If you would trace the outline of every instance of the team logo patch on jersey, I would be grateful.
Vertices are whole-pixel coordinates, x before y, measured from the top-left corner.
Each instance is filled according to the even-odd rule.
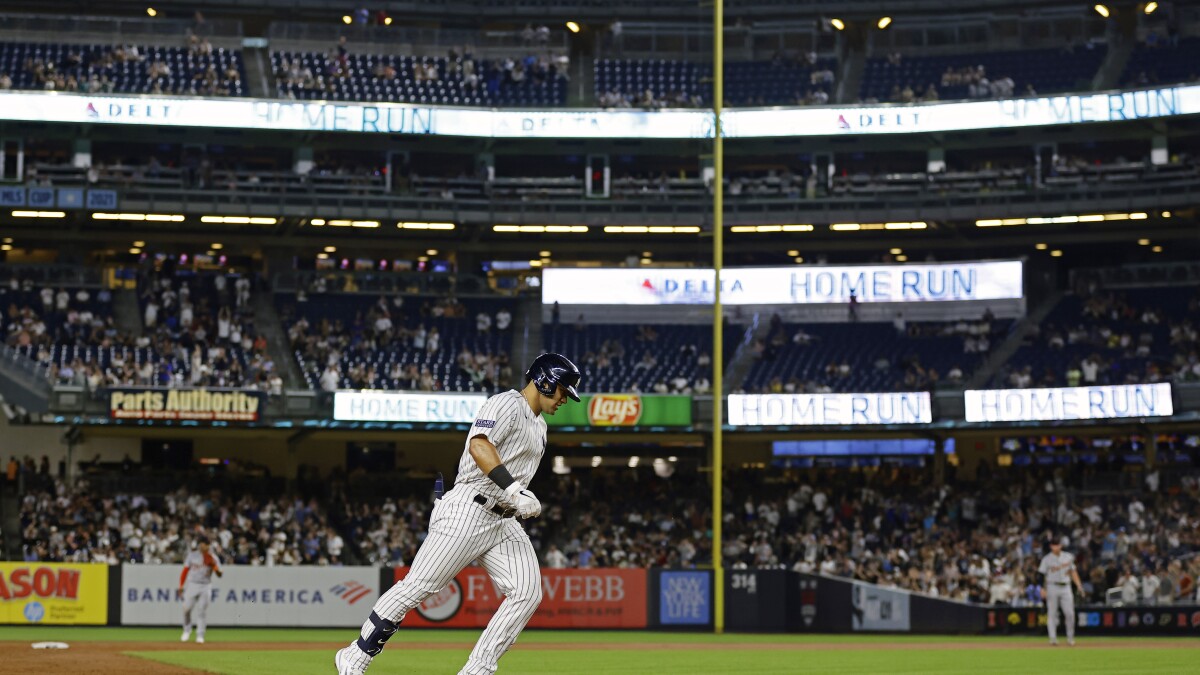
[[[494,428],[497,421],[493,420],[477,419],[474,423],[474,427],[485,428]]]

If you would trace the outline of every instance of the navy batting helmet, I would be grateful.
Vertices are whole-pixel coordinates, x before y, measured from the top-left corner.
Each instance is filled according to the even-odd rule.
[[[561,354],[553,353],[544,353],[535,358],[526,373],[527,381],[532,381],[539,392],[547,396],[553,396],[558,385],[562,385],[571,399],[578,402],[580,399],[576,389],[580,381],[581,375],[576,365],[569,359]]]

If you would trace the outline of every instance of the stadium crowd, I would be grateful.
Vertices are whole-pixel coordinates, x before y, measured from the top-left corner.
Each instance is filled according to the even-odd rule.
[[[142,326],[140,331],[120,330],[113,308],[113,292],[106,288],[71,287],[41,284],[15,273],[0,290],[0,303],[8,307],[0,319],[7,344],[45,368],[47,376],[52,382],[82,386],[93,392],[105,387],[169,386],[251,387],[276,394],[282,393],[282,382],[268,353],[265,338],[254,333],[250,303],[251,279],[220,274],[177,273],[172,269],[145,269],[141,273]]]
[[[791,470],[769,481],[756,471],[733,472],[725,488],[723,557],[728,568],[766,567],[844,576],[939,597],[993,604],[1038,605],[1042,580],[1036,569],[1049,537],[1064,538],[1074,554],[1089,603],[1116,600],[1132,605],[1199,601],[1196,582],[1200,575],[1200,481],[1187,477],[1178,488],[1160,490],[1158,472],[1146,473],[1145,490],[1082,497],[1072,486],[1077,473],[1066,469],[1025,469],[1019,477],[937,487],[929,484],[926,469],[883,468],[860,470]],[[337,470],[327,478],[324,496],[253,496],[253,491],[178,488],[159,495],[126,493],[99,494],[86,475],[71,488],[27,457],[23,465],[13,457],[8,475],[25,472],[26,489],[21,502],[21,522],[26,560],[180,563],[192,538],[206,534],[229,562],[252,565],[407,564],[425,537],[430,501],[420,482],[408,481],[405,497],[383,496]],[[546,567],[693,567],[711,564],[710,512],[703,477],[683,470],[663,479],[649,472],[619,469],[546,476],[537,484],[545,509],[542,517],[524,524]]]
[[[1200,528],[1200,487],[1193,477],[1177,492],[1158,491],[1158,473],[1151,473],[1144,492],[1082,497],[1070,487],[1071,474],[1065,470],[1024,469],[1019,479],[955,487],[930,485],[922,473],[902,470],[808,473],[765,490],[728,492],[726,500],[736,507],[726,515],[724,556],[732,566],[768,566],[843,576],[957,600],[1015,605],[1040,603],[1041,578],[1036,569],[1049,538],[1066,539],[1066,550],[1075,554],[1088,601],[1102,603],[1109,588],[1121,588],[1123,601],[1155,604],[1196,600],[1196,580],[1200,572]]]

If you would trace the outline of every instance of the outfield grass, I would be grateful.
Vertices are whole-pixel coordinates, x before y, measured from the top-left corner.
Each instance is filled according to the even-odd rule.
[[[1097,648],[1088,649],[1089,639],[1081,639],[1077,648],[1048,648],[1043,637],[844,635],[722,635],[636,631],[622,632],[529,630],[502,662],[501,675],[698,675],[822,673],[977,674],[1153,673],[1157,675],[1198,672],[1200,642],[1183,638],[1164,647],[1162,640],[1092,638]],[[97,628],[40,626],[36,627],[0,627],[0,641],[40,640],[130,642],[132,656],[224,675],[293,675],[333,672],[331,648],[312,649],[314,643],[348,642],[354,630],[278,629],[211,629],[203,651],[136,651],[148,642],[173,643],[179,636],[176,628]],[[454,675],[464,662],[478,630],[402,630],[370,670],[370,675]],[[276,650],[221,649],[221,643],[272,643]],[[409,644],[447,644],[440,648],[404,647]],[[689,649],[688,645],[702,645],[704,649]]]

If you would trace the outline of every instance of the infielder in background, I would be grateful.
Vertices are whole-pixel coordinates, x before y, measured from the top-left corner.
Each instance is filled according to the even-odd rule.
[[[1075,623],[1074,600],[1071,588],[1071,582],[1083,594],[1084,590],[1075,566],[1073,554],[1063,552],[1061,539],[1051,539],[1050,544],[1051,551],[1041,559],[1038,570],[1045,578],[1043,593],[1047,604],[1047,626],[1051,645],[1057,645],[1057,629],[1058,613],[1061,608],[1065,619],[1067,640],[1069,645],[1074,645]]]
[[[578,402],[579,369],[568,359],[556,353],[540,354],[527,369],[525,388],[497,394],[485,401],[468,435],[453,488],[435,501],[426,538],[417,553],[406,576],[378,599],[357,640],[334,654],[338,675],[361,675],[397,629],[405,614],[445,586],[466,566],[477,558],[505,598],[481,635],[459,675],[490,675],[533,615],[543,596],[538,558],[527,534],[514,517],[531,518],[540,515],[541,503],[527,487],[536,472],[545,450],[547,425],[541,414],[554,414],[568,397]]]
[[[180,586],[179,590],[183,600],[183,631],[180,641],[187,642],[190,638],[193,626],[196,628],[196,643],[204,644],[207,622],[207,612],[211,596],[212,575],[224,576],[218,557],[210,552],[210,545],[207,538],[201,537],[198,541],[198,547],[190,552],[185,559],[180,579]]]

